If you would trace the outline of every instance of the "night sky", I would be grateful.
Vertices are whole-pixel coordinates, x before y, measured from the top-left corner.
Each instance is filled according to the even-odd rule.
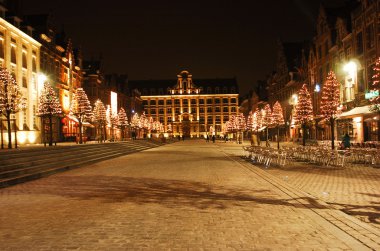
[[[235,1],[230,0],[226,1],[205,0],[201,1],[177,1],[173,0],[147,1],[111,0],[107,1],[51,0],[20,0],[21,14],[38,14],[51,12],[54,16],[58,28],[64,27],[66,34],[71,37],[76,47],[81,46],[86,59],[97,58],[102,55],[105,73],[127,73],[132,80],[153,79],[175,79],[180,70],[188,70],[193,74],[193,78],[224,78],[237,77],[241,94],[245,94],[260,79],[265,79],[266,75],[273,71],[276,58],[276,40],[280,39],[287,42],[303,41],[312,37],[315,29],[315,21],[321,0],[317,0]],[[329,4],[337,1],[327,0]]]

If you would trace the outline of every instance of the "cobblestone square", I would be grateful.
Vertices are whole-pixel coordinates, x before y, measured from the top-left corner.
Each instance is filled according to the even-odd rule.
[[[240,158],[242,147],[234,143],[208,143],[198,140],[187,140],[102,162],[0,190],[0,250],[7,250],[275,250],[379,250],[379,232],[377,228],[330,206],[324,199],[314,195],[306,188],[288,181],[297,178],[288,174],[289,180],[285,181],[281,177],[283,169],[263,170]],[[374,186],[373,193],[378,194]]]

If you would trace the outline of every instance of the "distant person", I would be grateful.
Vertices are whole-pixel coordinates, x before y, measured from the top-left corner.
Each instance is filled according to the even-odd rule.
[[[179,142],[181,140],[181,136],[179,135],[177,137]]]
[[[215,143],[215,139],[216,139],[215,135],[212,135],[212,139],[213,143]]]
[[[182,141],[184,141],[185,140],[185,136],[183,134],[182,136]]]
[[[351,144],[350,146],[350,137],[347,132],[343,137],[342,139],[341,148],[341,149],[345,149],[350,148]]]
[[[209,142],[209,137],[210,136],[206,135],[206,142]]]

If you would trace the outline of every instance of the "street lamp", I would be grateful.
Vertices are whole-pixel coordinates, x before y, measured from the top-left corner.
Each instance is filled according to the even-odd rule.
[[[351,61],[344,65],[343,70],[348,73],[347,74],[345,78],[345,85],[346,91],[345,96],[345,100],[350,101],[354,99],[354,96],[353,85],[357,83],[357,68],[358,68],[356,63],[352,61]]]
[[[317,83],[315,84],[314,93],[314,104],[313,106],[314,110],[315,130],[315,140],[319,139],[318,138],[318,119],[317,114],[318,110],[317,105],[318,101],[317,98],[320,91],[321,90],[320,87],[319,83]]]

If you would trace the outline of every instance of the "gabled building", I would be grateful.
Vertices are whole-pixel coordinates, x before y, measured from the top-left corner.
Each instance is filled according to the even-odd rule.
[[[304,83],[307,83],[307,56],[304,49],[308,47],[308,42],[300,42],[286,43],[278,41],[276,68],[275,71],[270,75],[267,81],[268,95],[268,101],[272,106],[276,101],[280,102],[283,109],[285,122],[287,126],[286,129],[286,134],[292,137],[298,137],[299,130],[294,124],[293,118],[296,96],[298,91]]]
[[[40,88],[42,89],[44,81],[49,82],[57,92],[64,113],[64,117],[60,119],[56,119],[53,124],[55,141],[64,141],[76,135],[77,131],[77,121],[69,115],[72,96],[76,89],[82,86],[82,57],[80,49],[74,49],[71,39],[67,38],[64,31],[58,32],[55,27],[53,17],[47,13],[42,15],[30,15],[24,17],[24,23],[30,25],[34,28],[34,38],[41,43],[40,71]]]

